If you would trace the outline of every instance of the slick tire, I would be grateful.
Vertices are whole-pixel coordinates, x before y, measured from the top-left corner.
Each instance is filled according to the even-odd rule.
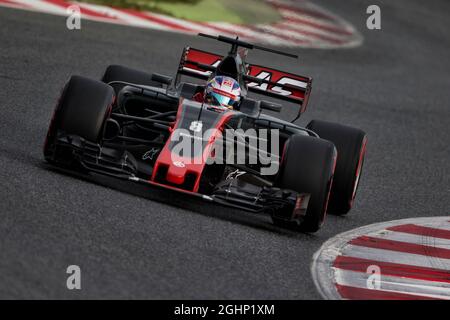
[[[341,215],[347,214],[353,206],[359,184],[365,157],[367,140],[366,134],[362,130],[334,123],[317,120],[312,120],[307,126],[307,128],[317,133],[321,138],[332,142],[336,147],[338,154],[334,179],[329,201],[328,212],[332,214]]]
[[[336,150],[334,145],[329,141],[313,137],[296,134],[290,137],[285,146],[281,162],[280,172],[277,179],[278,184],[281,188],[288,189],[301,193],[310,193],[310,198],[307,210],[305,215],[301,220],[289,221],[272,216],[274,224],[287,228],[305,232],[315,232],[320,228],[324,221],[326,213],[328,200],[332,183],[336,158]]]
[[[96,143],[102,138],[104,124],[111,111],[115,96],[113,88],[102,82],[79,76],[72,76],[65,86],[59,99],[50,124],[44,146],[44,156],[48,159],[54,141],[58,130],[67,134],[76,135],[89,141]]]
[[[130,83],[138,85],[144,85],[156,87],[162,87],[162,84],[158,82],[152,80],[152,74],[119,65],[111,65],[107,67],[107,68],[101,80],[103,82],[111,85],[114,89],[117,95],[120,90],[126,85],[122,83],[112,83],[118,81]]]

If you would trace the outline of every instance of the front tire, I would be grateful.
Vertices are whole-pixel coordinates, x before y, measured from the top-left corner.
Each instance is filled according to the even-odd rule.
[[[336,150],[334,146],[331,142],[318,138],[296,134],[290,137],[285,146],[282,158],[280,172],[278,178],[278,184],[281,188],[288,189],[301,193],[310,193],[310,198],[309,203],[306,211],[306,215],[300,220],[290,221],[281,219],[275,216],[272,217],[274,223],[280,226],[306,232],[315,232],[320,228],[324,221],[326,213],[328,200],[333,177],[336,158]]]
[[[79,136],[84,139],[96,143],[102,138],[103,132],[104,124],[112,109],[112,105],[115,99],[114,90],[110,86],[98,81],[79,76],[72,76],[65,86],[54,112],[47,134],[46,140],[44,146],[44,155],[47,160],[51,162],[52,148],[58,132]]]

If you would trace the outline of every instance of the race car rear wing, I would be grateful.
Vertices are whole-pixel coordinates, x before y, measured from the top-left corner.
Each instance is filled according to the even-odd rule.
[[[311,90],[312,78],[298,75],[258,65],[247,64],[247,75],[244,75],[243,79],[247,84],[249,91],[295,103],[300,105],[300,114],[305,112]],[[177,74],[176,83],[178,83],[181,75],[185,75],[201,79],[208,79],[212,72],[214,72],[224,57],[216,54],[188,47],[186,47],[183,52],[180,62]]]

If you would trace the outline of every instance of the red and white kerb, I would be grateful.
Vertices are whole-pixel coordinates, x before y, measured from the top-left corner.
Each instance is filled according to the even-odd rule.
[[[217,35],[221,34],[231,37],[238,36],[243,40],[259,43],[279,46],[325,48],[354,47],[360,45],[363,39],[361,34],[349,23],[342,18],[309,1],[271,0],[264,0],[277,11],[282,19],[276,22],[265,24],[236,24],[221,22],[202,22],[185,20],[150,12],[142,12],[131,9],[124,9],[68,0],[0,0],[0,7],[4,6],[19,9],[37,11],[66,16],[72,14],[67,9],[75,5],[81,9],[81,15],[82,19],[146,28],[196,35],[200,32]]]
[[[394,299],[398,300],[425,299],[450,299],[450,217],[415,218],[394,221],[375,224],[355,229],[336,236],[325,243],[314,256],[311,268],[313,279],[321,295],[326,299]]]

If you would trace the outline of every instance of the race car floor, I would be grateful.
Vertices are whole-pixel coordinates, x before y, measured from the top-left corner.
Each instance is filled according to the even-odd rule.
[[[228,49],[225,45],[186,35],[85,21],[79,31],[67,31],[64,17],[0,8],[0,171],[0,298],[147,298],[320,299],[309,270],[313,253],[328,239],[341,232],[371,223],[411,217],[444,216],[449,214],[449,176],[450,62],[448,58],[450,43],[448,36],[450,3],[444,0],[430,2],[403,0],[379,2],[382,12],[382,30],[366,30],[366,9],[372,2],[352,0],[340,2],[322,0],[317,2],[352,23],[364,35],[364,43],[358,48],[333,50],[290,49],[301,56],[299,61],[260,52],[251,52],[248,61],[314,77],[313,90],[308,110],[299,123],[304,124],[314,118],[335,121],[364,129],[368,135],[368,151],[356,206],[348,217],[329,216],[323,229],[312,235],[294,233],[273,227],[266,217],[244,215],[240,212],[150,190],[135,190],[128,186],[112,189],[49,170],[43,161],[42,146],[53,109],[61,88],[70,75],[79,74],[99,79],[108,64],[120,64],[169,75],[175,74],[183,45],[223,53]],[[66,289],[66,267],[73,264],[81,266],[81,290]],[[280,116],[290,120],[296,114],[296,107],[287,106]]]

